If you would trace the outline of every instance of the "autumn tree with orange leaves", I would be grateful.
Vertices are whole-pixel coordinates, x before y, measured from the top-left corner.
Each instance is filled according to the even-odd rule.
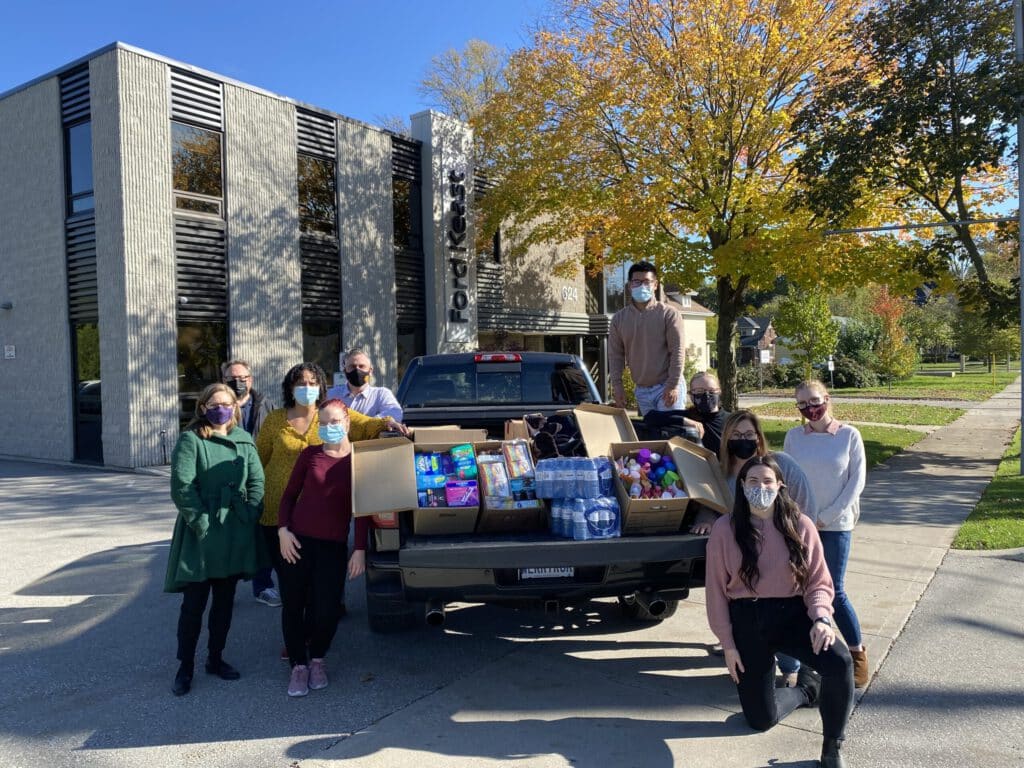
[[[798,203],[795,161],[802,149],[792,128],[793,116],[808,103],[815,79],[842,63],[851,47],[845,35],[860,5],[853,0],[705,0],[562,0],[560,25],[536,32],[532,46],[513,55],[506,70],[507,90],[496,94],[474,124],[487,146],[498,186],[485,198],[483,231],[517,227],[524,243],[586,238],[585,266],[595,271],[611,261],[654,260],[666,281],[693,288],[712,278],[717,285],[719,319],[716,344],[724,408],[734,408],[737,396],[733,341],[748,289],[771,286],[780,274],[806,286],[848,285],[867,280],[895,281],[910,274],[901,249],[850,238],[825,238],[812,212]],[[848,223],[868,223],[873,207],[865,205],[848,214]]]
[[[893,294],[887,286],[878,286],[871,307],[873,314],[878,318],[880,331],[874,350],[876,358],[875,369],[890,386],[894,380],[908,377],[913,371],[916,361],[916,353],[902,322],[908,303],[907,299]]]

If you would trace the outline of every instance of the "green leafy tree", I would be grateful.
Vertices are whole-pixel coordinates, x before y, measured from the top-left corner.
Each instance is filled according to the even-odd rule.
[[[805,379],[811,379],[813,363],[822,361],[835,350],[839,335],[839,325],[832,320],[828,300],[822,291],[810,289],[806,290],[791,286],[789,294],[779,301],[777,311],[773,317],[773,326],[803,369]]]
[[[1013,326],[994,330],[984,314],[976,312],[964,312],[961,316],[957,336],[957,342],[961,352],[968,356],[985,359],[988,363],[989,371],[993,370],[995,358],[1020,355],[1020,326]]]
[[[1019,108],[1021,69],[1014,61],[1012,4],[1003,0],[880,0],[861,18],[851,39],[855,56],[824,80],[812,103],[802,109],[796,121],[807,149],[797,162],[809,189],[808,202],[815,210],[837,222],[881,191],[887,193],[896,214],[907,220],[939,218],[951,225],[923,242],[920,267],[934,276],[942,275],[961,258],[973,266],[973,276],[963,284],[962,299],[982,302],[992,319],[1014,315],[1018,300],[1012,287],[991,280],[977,239],[986,227],[962,223],[991,213],[1011,192],[1012,173],[1005,161]]]
[[[912,304],[908,307],[903,319],[903,323],[911,342],[923,359],[930,359],[934,361],[944,360],[946,355],[954,347],[956,336],[954,328],[958,312],[954,297],[950,296],[932,297],[924,304]]]
[[[873,306],[873,310],[879,321],[879,336],[875,346],[876,370],[891,386],[892,381],[910,376],[916,363],[916,353],[909,341],[902,320],[906,310],[907,300],[892,293],[887,286],[880,286],[877,291]]]
[[[736,406],[736,365],[733,342],[749,289],[770,289],[781,274],[806,284],[836,285],[908,272],[892,252],[853,250],[853,239],[829,238],[827,246],[812,212],[800,205],[795,161],[803,147],[792,125],[793,116],[809,102],[814,83],[844,60],[849,22],[861,4],[853,0],[792,0],[788,2],[663,2],[656,0],[560,0],[560,27],[538,30],[531,47],[512,55],[506,73],[509,88],[498,92],[474,123],[493,157],[497,184],[484,201],[485,232],[503,225],[528,229],[521,243],[565,242],[580,237],[588,238],[588,259],[600,261],[654,260],[667,283],[697,287],[713,279],[719,320],[716,342],[718,370],[726,409]]]

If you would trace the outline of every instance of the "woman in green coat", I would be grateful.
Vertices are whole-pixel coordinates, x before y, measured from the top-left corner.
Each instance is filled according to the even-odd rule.
[[[239,672],[221,657],[231,622],[235,589],[238,578],[250,576],[268,562],[258,525],[264,491],[264,474],[252,437],[239,426],[240,414],[235,395],[224,383],[208,385],[197,401],[196,416],[181,435],[172,455],[171,496],[178,510],[169,556],[164,591],[184,593],[177,629],[179,667],[172,690],[176,696],[190,692],[194,668],[194,659],[207,601],[212,593],[212,603],[208,618],[208,655],[205,671],[226,680],[239,679]]]

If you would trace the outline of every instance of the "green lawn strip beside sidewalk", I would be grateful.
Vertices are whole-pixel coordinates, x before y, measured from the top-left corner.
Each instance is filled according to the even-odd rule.
[[[1024,477],[1020,476],[1021,432],[1019,428],[1013,441],[1006,451],[994,477],[971,514],[960,529],[952,545],[955,549],[994,550],[1024,547]]]
[[[833,395],[848,397],[881,397],[885,398],[984,401],[1000,391],[1020,377],[1020,371],[989,373],[983,370],[975,370],[950,378],[917,374],[904,381],[893,382],[892,387],[886,385],[866,388],[838,388],[831,390]],[[748,390],[744,394],[780,395],[792,397],[794,393],[792,387],[783,389]],[[826,374],[823,378],[826,385],[830,382]]]
[[[866,425],[857,427],[861,434],[864,442],[868,469],[884,461],[925,437],[922,432],[896,427]],[[795,425],[792,421],[764,419],[762,425],[770,449],[782,450],[786,432]]]
[[[842,421],[855,422],[868,422],[884,424],[906,425],[944,426],[954,421],[964,413],[964,409],[910,404],[840,403],[834,401],[832,405],[834,416]],[[792,403],[773,402],[756,406],[752,409],[760,416],[788,417],[799,418],[799,413]]]

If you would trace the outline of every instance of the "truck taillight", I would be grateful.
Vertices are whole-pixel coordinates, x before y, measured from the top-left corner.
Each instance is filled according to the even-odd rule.
[[[399,513],[395,512],[389,512],[385,513],[372,514],[372,520],[375,527],[380,528],[395,528],[399,527]]]
[[[522,362],[521,354],[511,353],[479,353],[474,356],[475,363],[500,362]]]

